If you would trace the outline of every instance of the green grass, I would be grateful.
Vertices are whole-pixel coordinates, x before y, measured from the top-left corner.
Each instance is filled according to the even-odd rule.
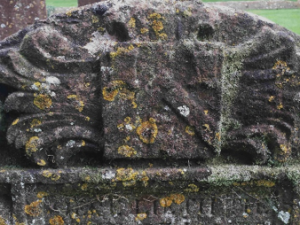
[[[280,9],[278,10],[248,10],[248,11],[253,13],[264,17],[294,32],[298,34],[300,34],[300,9]]]
[[[77,7],[77,4],[78,6],[77,0],[46,0],[46,4],[47,6],[62,7]]]

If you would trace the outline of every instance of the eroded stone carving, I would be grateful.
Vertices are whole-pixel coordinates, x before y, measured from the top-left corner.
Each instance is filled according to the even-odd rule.
[[[208,159],[222,152],[237,152],[248,153],[252,162],[263,164],[273,160],[283,162],[299,152],[299,87],[300,37],[285,29],[243,12],[237,12],[226,8],[208,7],[197,1],[144,1],[108,1],[77,9],[36,24],[1,42],[0,59],[0,82],[16,89],[5,101],[5,108],[7,112],[17,111],[20,115],[7,130],[7,141],[18,149],[24,149],[28,157],[41,167],[50,164],[65,165],[72,154],[81,151],[94,150],[107,159],[130,158]]]

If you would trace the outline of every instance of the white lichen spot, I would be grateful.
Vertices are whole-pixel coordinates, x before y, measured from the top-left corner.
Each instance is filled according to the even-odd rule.
[[[71,140],[66,143],[66,147],[68,147],[73,148],[76,142],[73,140]]]
[[[32,84],[31,86],[31,90],[38,91],[39,91],[39,87],[35,84]]]
[[[170,108],[167,106],[165,106],[164,109],[166,111],[170,111]]]
[[[184,106],[180,106],[177,108],[179,111],[179,113],[185,117],[186,117],[190,114],[190,110],[187,106],[183,105]]]
[[[135,84],[139,84],[140,82],[137,78],[134,82]]]
[[[24,97],[25,94],[23,93],[17,93],[17,97]]]
[[[51,97],[55,97],[56,95],[56,93],[55,92],[51,92],[50,95]]]
[[[5,28],[7,26],[5,24],[1,24],[1,28]]]
[[[125,126],[128,131],[132,131],[133,129],[132,125],[128,124],[125,125]]]
[[[298,102],[299,104],[300,100],[300,92],[298,93],[294,96],[293,101]]]
[[[109,72],[107,73],[112,74],[113,73],[113,69],[110,67],[101,66],[101,72]]]
[[[55,86],[62,84],[61,83],[61,82],[58,78],[53,76],[50,76],[46,78],[46,83],[50,85],[53,84]]]
[[[278,213],[278,217],[284,224],[288,224],[289,222],[290,217],[290,213],[288,212],[281,211]]]
[[[113,47],[118,43],[114,40],[113,40],[111,36],[107,33],[103,34],[103,35],[99,32],[94,32],[93,34],[93,38],[91,38],[91,42],[87,43],[83,48],[87,49],[90,54],[95,55],[101,53],[109,52],[113,51]]]
[[[115,172],[111,171],[112,170],[109,170],[105,171],[102,175],[102,179],[111,179],[115,178]]]
[[[35,128],[34,131],[34,132],[38,133],[43,131],[39,128]]]

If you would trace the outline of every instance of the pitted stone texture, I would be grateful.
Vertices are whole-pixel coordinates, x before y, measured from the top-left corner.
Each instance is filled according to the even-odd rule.
[[[23,29],[30,24],[33,24],[37,20],[42,20],[46,19],[46,13],[45,0],[2,0],[0,3],[0,8],[1,12],[0,19],[0,40],[1,40],[13,34],[21,29]]]
[[[0,63],[0,83],[13,87],[13,93],[8,93],[4,106],[7,112],[17,112],[20,116],[13,121],[7,132],[8,143],[21,150],[38,166],[67,166],[69,160],[81,161],[81,157],[85,159],[90,153],[99,164],[108,159],[132,159],[207,160],[221,153],[239,163],[275,164],[285,162],[298,155],[299,149],[299,67],[299,36],[270,22],[243,12],[206,5],[198,1],[139,1],[135,0],[121,1],[111,0],[72,10],[66,13],[50,17],[47,21],[38,23],[1,42]],[[86,165],[83,160],[81,166]]]

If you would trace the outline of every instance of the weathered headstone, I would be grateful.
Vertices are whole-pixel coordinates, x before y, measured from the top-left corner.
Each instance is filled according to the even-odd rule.
[[[46,19],[46,15],[45,0],[1,0],[0,5],[0,12],[1,10],[0,19],[0,40],[1,40],[33,23],[37,20],[42,20]]]
[[[99,2],[102,0],[78,0],[78,6],[83,6],[88,4],[97,3],[95,2]]]
[[[1,99],[4,105],[2,124],[6,139],[0,161],[4,168],[0,170],[0,216],[0,224],[210,224],[296,224],[300,222],[299,155],[300,47],[300,37],[286,29],[252,15],[227,8],[208,6],[198,1],[145,1],[131,0],[123,1],[111,0],[72,10],[66,13],[51,17],[45,22],[39,22],[0,42],[0,67]]]

